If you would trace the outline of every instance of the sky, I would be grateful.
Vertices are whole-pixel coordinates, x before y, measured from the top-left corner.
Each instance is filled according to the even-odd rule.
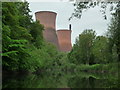
[[[110,14],[109,10],[107,10],[107,20],[105,20],[101,12],[100,13],[100,8],[101,7],[97,6],[94,8],[88,9],[88,10],[83,12],[81,19],[75,18],[74,18],[70,21],[68,20],[71,15],[74,11],[74,7],[72,3],[68,2],[67,1],[69,0],[63,1],[65,0],[51,0],[54,2],[48,2],[48,0],[44,0],[44,3],[42,0],[38,2],[36,0],[36,2],[31,0],[27,0],[29,3],[29,7],[32,12],[30,13],[33,15],[33,19],[36,20],[35,17],[35,12],[40,11],[52,11],[57,13],[56,22],[56,30],[61,29],[69,29],[69,24],[71,24],[72,28],[71,38],[72,46],[75,42],[76,38],[80,34],[86,29],[92,29],[96,31],[97,35],[105,35],[106,31],[107,31],[108,25],[110,22],[111,15]]]

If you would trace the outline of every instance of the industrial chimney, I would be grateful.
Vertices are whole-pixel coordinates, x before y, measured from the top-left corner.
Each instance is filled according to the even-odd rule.
[[[53,43],[59,50],[58,37],[57,39],[56,28],[56,17],[57,13],[49,11],[39,11],[41,12],[37,12],[35,13],[36,19],[36,20],[40,21],[40,24],[43,24],[45,28],[44,32],[43,30],[43,35],[46,41]]]
[[[71,40],[71,30],[63,29],[61,30],[57,30],[57,34],[58,38],[59,46],[60,51],[67,52],[71,51],[72,47]]]
[[[69,30],[71,30],[71,24],[69,24]]]

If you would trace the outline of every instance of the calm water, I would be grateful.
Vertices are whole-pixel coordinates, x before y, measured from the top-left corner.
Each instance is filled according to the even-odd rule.
[[[8,75],[4,76],[3,81],[3,88],[117,88],[118,86],[118,79],[117,75],[113,74],[115,75],[99,74],[93,73],[95,74],[89,73],[85,73],[81,72],[77,73],[66,73],[58,72],[54,73],[50,72],[52,73],[45,73],[42,75],[28,74],[30,75]]]

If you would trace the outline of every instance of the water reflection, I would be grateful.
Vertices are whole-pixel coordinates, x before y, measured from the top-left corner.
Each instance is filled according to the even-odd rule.
[[[3,88],[114,88],[118,87],[118,81],[117,83],[118,78],[116,76],[116,78],[114,77],[113,79],[113,74],[111,77],[110,75],[108,76],[105,75],[91,74],[81,72],[79,73],[50,73],[45,73],[41,75],[30,74],[28,75],[8,75],[3,77]]]
[[[94,89],[95,83],[95,78],[91,77],[89,77],[89,83],[92,89],[93,87]]]

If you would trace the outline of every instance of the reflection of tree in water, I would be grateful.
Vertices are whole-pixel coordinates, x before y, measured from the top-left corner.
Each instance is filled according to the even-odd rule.
[[[87,87],[88,83],[88,79],[86,78],[82,78],[78,76],[74,77],[73,77],[68,80],[68,86],[72,88],[87,88],[88,86]]]
[[[42,75],[32,75],[34,74],[26,75],[23,76],[23,75],[18,76],[14,75],[15,76],[12,75],[7,78],[8,77],[4,78],[3,79],[3,88],[69,88],[67,87],[74,88],[104,88],[117,87],[117,79],[112,78],[112,76],[106,77],[100,77],[104,75],[97,75],[95,76],[90,74],[90,75],[87,73],[82,75],[82,73],[77,75],[78,74],[69,74],[71,73],[65,74],[61,72],[52,72],[50,73],[45,73]]]
[[[9,76],[8,78],[8,76],[4,78],[3,87],[4,88],[56,88],[65,87],[67,86],[66,82],[67,83],[66,79],[59,73],[54,73],[48,74],[46,73],[42,75],[35,75],[33,74],[22,76],[23,75],[19,76],[20,75],[14,76]]]
[[[96,80],[92,77],[87,78],[83,77],[85,78],[77,77],[72,78],[73,80],[71,82],[72,87],[77,88],[75,87],[80,88],[94,88],[94,80]],[[73,83],[72,84],[72,82],[73,82]]]
[[[95,84],[95,81],[94,83],[95,79],[96,78],[90,77],[89,78],[89,82],[90,88],[94,88]]]
[[[77,75],[71,76],[68,78],[68,87],[75,88],[118,88],[117,84],[118,86],[117,82],[119,81],[117,81],[118,79],[114,77],[112,76],[114,75],[112,75],[108,77],[108,76],[99,75],[97,76],[96,74],[96,77],[93,75],[92,74],[90,75],[86,73],[86,76],[84,77],[81,75],[79,75],[75,76]]]

